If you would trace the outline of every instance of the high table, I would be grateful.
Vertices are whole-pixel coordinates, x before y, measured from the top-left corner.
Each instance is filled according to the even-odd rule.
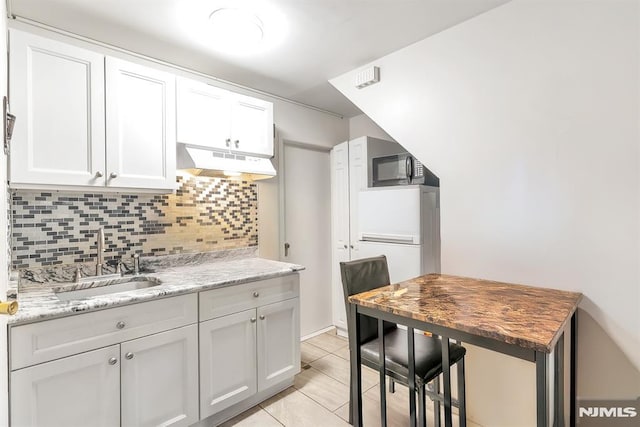
[[[449,339],[482,347],[536,363],[536,384],[537,426],[547,426],[549,422],[548,356],[554,351],[554,426],[564,426],[564,331],[570,322],[570,425],[575,426],[575,361],[577,322],[576,312],[582,293],[504,283],[440,274],[431,274],[350,296],[350,325],[355,325],[349,332],[352,380],[351,386],[353,426],[362,426],[361,359],[359,341],[359,314],[379,319],[380,337],[384,320],[407,326],[408,330],[410,414],[411,426],[415,425],[415,403],[414,328],[431,332],[442,337],[443,390],[446,427],[452,427],[449,352]],[[385,380],[380,383],[382,426],[386,425]],[[384,363],[380,363],[380,377],[384,379]],[[381,360],[384,361],[384,350],[381,344]]]

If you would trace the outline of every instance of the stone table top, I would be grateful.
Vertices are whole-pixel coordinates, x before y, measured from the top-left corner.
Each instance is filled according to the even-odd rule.
[[[414,319],[426,323],[496,340],[528,349],[550,353],[578,305],[582,297],[581,293],[439,274],[431,274],[350,296],[348,301],[354,304]]]

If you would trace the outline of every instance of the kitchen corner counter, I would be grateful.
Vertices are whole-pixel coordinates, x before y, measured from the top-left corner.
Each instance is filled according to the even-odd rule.
[[[18,325],[118,306],[147,301],[172,296],[230,286],[287,275],[304,269],[304,266],[254,257],[229,260],[216,260],[204,259],[182,265],[157,264],[154,272],[142,272],[141,276],[159,280],[161,284],[153,287],[76,300],[60,301],[52,289],[62,283],[42,284],[36,287],[30,287],[26,290],[18,292],[17,300],[20,305],[18,313],[8,319],[8,325]]]

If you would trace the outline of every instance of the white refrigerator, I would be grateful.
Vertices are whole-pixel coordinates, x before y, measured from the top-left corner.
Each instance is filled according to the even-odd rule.
[[[440,227],[439,188],[419,185],[380,187],[361,190],[359,194],[359,256],[363,258],[381,255],[386,255],[389,268],[390,280],[394,283],[412,278],[424,274],[440,272]]]

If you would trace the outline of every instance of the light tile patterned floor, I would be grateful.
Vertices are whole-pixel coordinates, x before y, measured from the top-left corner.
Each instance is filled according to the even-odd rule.
[[[339,336],[332,332],[328,332],[307,340],[301,344],[302,371],[295,378],[294,386],[223,424],[224,427],[270,427],[274,426],[299,427],[321,427],[348,426],[349,390],[349,354],[347,339]],[[376,371],[363,367],[363,419],[365,427],[379,427],[380,421],[378,375]],[[409,398],[407,388],[397,384],[395,394],[387,393],[387,419],[389,427],[409,426]],[[433,426],[432,402],[428,401],[427,424]],[[481,427],[476,424],[468,422],[468,427]],[[457,415],[454,415],[454,426],[458,425]]]

